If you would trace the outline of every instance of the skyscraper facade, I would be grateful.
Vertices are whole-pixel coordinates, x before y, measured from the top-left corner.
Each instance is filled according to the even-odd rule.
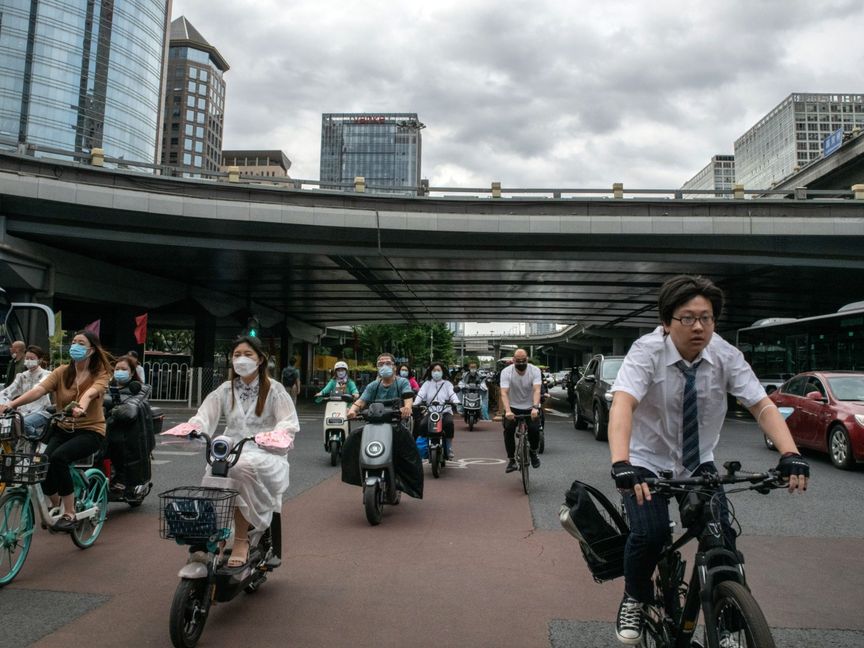
[[[370,192],[416,193],[421,175],[421,131],[425,126],[420,122],[416,113],[327,113],[322,115],[320,170],[321,187],[325,189],[348,189],[348,185],[353,185],[355,177],[363,177]],[[375,187],[392,187],[392,190],[380,190]]]
[[[736,182],[743,184],[747,189],[768,189],[821,155],[823,139],[839,128],[851,131],[854,127],[864,125],[864,94],[792,93],[751,128],[735,141],[734,148]]]
[[[683,185],[681,189],[712,190],[732,190],[735,183],[735,159],[733,155],[715,155],[707,165]],[[704,194],[685,194],[685,198],[700,198],[711,197]],[[716,197],[732,198],[732,194],[716,194]]]
[[[0,139],[84,153],[101,147],[107,156],[152,163],[158,159],[163,65],[171,0],[0,0]]]
[[[164,119],[162,165],[178,168],[184,175],[199,175],[203,172],[218,172],[220,165],[224,124],[225,86],[223,75],[230,67],[218,51],[182,16],[171,22]]]

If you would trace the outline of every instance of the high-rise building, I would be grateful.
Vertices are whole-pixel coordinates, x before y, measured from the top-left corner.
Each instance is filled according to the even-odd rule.
[[[850,131],[855,127],[864,124],[864,94],[832,94],[792,93],[751,128],[735,141],[734,150],[736,182],[744,185],[748,189],[768,189],[821,155],[823,139],[840,128]]]
[[[1,0],[0,5],[0,139],[9,142],[27,143],[82,153],[101,147],[107,156],[151,163],[159,159],[161,101],[167,27],[170,14],[170,0],[95,0],[72,2],[65,0]]]
[[[189,22],[183,15],[171,22],[166,89],[165,112],[162,146],[162,165],[179,168],[184,175],[197,175],[203,172],[217,172],[220,166],[224,122],[225,86],[223,75],[230,67],[218,51]]]
[[[465,335],[465,322],[447,322],[446,327],[456,336],[460,336],[460,337]]]
[[[292,163],[282,150],[222,150],[220,171],[227,171],[228,167],[235,166],[239,167],[241,176],[270,177],[288,178],[288,171]]]
[[[554,333],[556,330],[556,326],[554,322],[528,322],[528,335],[544,335]]]
[[[702,190],[732,190],[735,183],[735,159],[733,155],[715,155],[707,165],[683,185],[681,189]],[[700,198],[711,197],[703,194],[684,194],[685,198]],[[732,194],[716,194],[717,197],[732,198]]]
[[[425,126],[420,122],[416,113],[324,113],[322,117],[320,172],[321,187],[325,189],[350,189],[356,177],[364,177],[368,192],[416,193],[421,175],[421,131]],[[375,187],[393,187],[395,190],[382,190]]]

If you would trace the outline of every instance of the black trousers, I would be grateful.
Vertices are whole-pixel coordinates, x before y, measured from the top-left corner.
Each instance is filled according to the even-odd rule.
[[[671,533],[669,509],[669,498],[654,495],[651,500],[638,505],[634,493],[630,491],[623,494],[623,500],[626,511],[630,531],[625,548],[624,561],[625,593],[643,603],[650,603],[653,599],[652,576],[663,548],[670,539]],[[721,522],[727,547],[734,550],[735,546],[735,534],[730,525],[727,500],[722,486],[717,489],[719,494],[718,502],[721,514]],[[699,466],[693,474],[717,473],[716,465],[711,461]],[[644,477],[658,477],[654,473],[645,468],[637,466],[634,468]]]
[[[515,418],[510,420],[505,417],[503,421],[504,429],[505,448],[509,459],[514,458],[516,449],[515,434],[518,422]],[[526,420],[528,432],[528,438],[531,450],[536,451],[539,445],[540,420],[539,416],[535,419],[529,418]],[[516,415],[526,415],[530,416],[532,409],[520,409],[511,407],[511,411]]]
[[[103,436],[96,431],[83,429],[70,433],[64,432],[55,428],[52,432],[45,453],[48,457],[50,463],[46,478],[42,484],[43,493],[48,496],[55,495],[63,496],[72,494],[74,489],[69,467],[75,462],[97,452],[103,443]]]

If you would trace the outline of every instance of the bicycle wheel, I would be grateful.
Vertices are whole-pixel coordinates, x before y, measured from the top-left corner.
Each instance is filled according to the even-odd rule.
[[[0,499],[0,587],[4,586],[12,581],[20,571],[28,555],[33,535],[35,518],[33,506],[26,493],[20,490],[8,490]]]
[[[208,579],[188,579],[184,578],[179,583],[172,602],[169,621],[169,628],[172,644],[177,648],[194,648],[201,636],[209,613],[210,603],[208,583]]]
[[[107,478],[99,469],[91,468],[84,475],[84,481],[75,478],[75,500],[76,512],[81,512],[97,506],[97,510],[93,516],[80,521],[71,534],[73,542],[78,548],[85,549],[94,544],[101,532],[107,515],[108,503],[108,485]]]
[[[754,597],[747,588],[737,582],[726,581],[721,583],[714,589],[714,611],[716,623],[714,628],[717,644],[721,646],[732,645],[742,648],[774,648],[775,644],[765,617]],[[706,634],[713,630],[706,627]]]
[[[530,485],[529,483],[530,479],[529,473],[530,469],[529,446],[526,436],[527,432],[523,431],[521,438],[520,446],[519,450],[521,475],[524,493],[529,495]]]

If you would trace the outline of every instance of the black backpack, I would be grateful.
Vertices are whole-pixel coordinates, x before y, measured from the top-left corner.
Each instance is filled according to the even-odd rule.
[[[597,488],[576,480],[565,494],[565,503],[559,511],[559,518],[563,528],[579,541],[584,558],[595,580],[599,582],[613,579],[623,575],[623,554],[629,529],[623,517],[612,503]]]
[[[284,368],[282,372],[282,381],[283,386],[288,387],[292,387],[296,384],[298,376],[298,372],[296,368],[288,366]]]

